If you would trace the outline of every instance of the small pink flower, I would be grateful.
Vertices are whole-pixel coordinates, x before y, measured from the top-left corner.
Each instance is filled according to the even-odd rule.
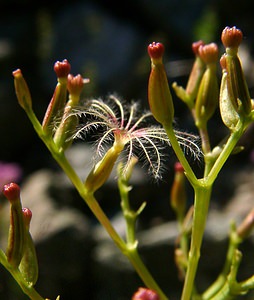
[[[20,166],[18,164],[14,163],[9,163],[1,161],[0,162],[0,188],[2,191],[3,186],[11,182],[17,182],[21,179],[22,175],[22,170]]]

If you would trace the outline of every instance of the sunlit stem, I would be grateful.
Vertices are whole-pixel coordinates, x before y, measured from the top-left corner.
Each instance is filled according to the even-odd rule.
[[[34,287],[29,285],[25,280],[20,272],[18,268],[14,267],[10,264],[8,263],[6,255],[5,255],[1,249],[0,250],[0,262],[9,272],[11,274],[22,290],[30,299],[37,300],[43,300],[44,298],[36,291]]]
[[[212,186],[202,186],[202,180],[200,186],[196,186],[194,189],[195,193],[194,212],[193,219],[192,232],[190,250],[188,259],[188,263],[186,276],[182,295],[181,300],[190,300],[193,290],[194,282],[199,261],[200,255],[200,250],[202,243],[203,236],[205,228],[208,210],[209,205]]]
[[[115,230],[110,221],[103,211],[98,203],[94,197],[93,193],[89,192],[85,187],[82,180],[79,177],[66,158],[63,151],[59,151],[59,150],[54,143],[51,137],[45,134],[38,120],[32,111],[28,111],[27,114],[33,125],[36,131],[39,136],[43,141],[48,148],[54,158],[69,178],[79,193],[81,197],[86,203],[102,226],[104,227],[113,241],[123,254],[127,257],[146,286],[151,289],[157,292],[161,300],[166,300],[168,299],[162,291],[140,258],[137,251],[136,247],[128,246]],[[36,300],[38,298],[33,298]]]
[[[192,185],[194,187],[199,184],[198,181],[198,180],[189,164],[178,142],[173,129],[172,125],[168,126],[164,126],[164,128],[167,134],[170,141],[172,147],[178,159],[182,165],[185,171],[185,173],[188,179]]]

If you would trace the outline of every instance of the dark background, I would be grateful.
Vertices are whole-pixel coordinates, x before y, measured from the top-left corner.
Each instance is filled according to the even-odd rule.
[[[35,134],[24,113],[17,104],[13,84],[12,71],[20,67],[32,93],[34,110],[41,120],[52,95],[56,81],[53,65],[56,60],[68,59],[72,66],[72,74],[80,73],[91,80],[91,84],[84,90],[84,97],[105,97],[109,93],[115,92],[129,101],[133,99],[142,100],[145,108],[147,104],[147,81],[150,68],[150,64],[146,50],[147,45],[153,41],[162,41],[166,47],[165,62],[192,59],[191,43],[199,39],[209,42],[214,41],[220,43],[220,33],[225,26],[236,26],[242,29],[245,41],[250,48],[252,54],[254,32],[251,11],[251,1],[182,1],[119,1],[113,4],[113,1],[52,1],[51,3],[42,1],[2,1],[0,15],[0,62],[1,66],[0,79],[0,131],[1,139],[0,156],[2,161],[19,162],[26,173],[42,167],[50,162],[49,156]],[[184,85],[191,64],[182,69],[178,67],[169,69],[169,82],[176,80]],[[180,108],[176,113],[177,118],[181,117],[182,106],[176,103]],[[251,81],[250,87],[254,86]]]
[[[254,23],[252,1],[240,1],[164,0],[96,1],[0,1],[0,161],[7,163],[16,163],[21,167],[23,174],[20,183],[29,175],[38,170],[46,168],[58,170],[57,166],[44,146],[35,133],[24,112],[17,103],[13,83],[12,71],[20,67],[32,94],[34,110],[41,121],[55,88],[56,82],[53,66],[56,60],[68,59],[72,66],[71,72],[90,78],[91,83],[85,86],[83,98],[105,97],[110,93],[116,93],[128,101],[135,99],[141,101],[144,108],[148,108],[147,101],[147,84],[150,68],[150,61],[147,54],[147,46],[150,42],[159,41],[164,43],[166,50],[164,58],[170,83],[175,81],[185,86],[193,58],[191,43],[200,39],[206,42],[217,42],[222,53],[220,34],[225,26],[236,26],[242,30],[249,57],[248,66],[251,66],[254,47]],[[251,157],[253,147],[252,130],[243,141],[246,148],[244,152],[231,160],[228,167],[232,169],[253,164]],[[185,106],[178,100],[174,98],[177,123],[181,129],[194,130]],[[213,121],[209,122],[212,143],[215,145],[226,133],[225,127],[220,123],[218,111]],[[161,215],[166,219],[173,217],[165,215],[164,205],[154,209],[155,205],[148,209],[147,217],[150,218],[152,213]],[[250,67],[247,77],[252,97],[254,88],[253,71]],[[224,200],[225,193],[221,195],[221,184],[217,184],[215,192],[216,198]],[[171,182],[173,172],[170,170],[162,186],[168,190],[167,181]],[[226,193],[233,193],[229,180],[226,187]],[[174,158],[168,163],[173,166]],[[157,184],[154,190],[159,191]],[[106,207],[110,211],[113,207]]]

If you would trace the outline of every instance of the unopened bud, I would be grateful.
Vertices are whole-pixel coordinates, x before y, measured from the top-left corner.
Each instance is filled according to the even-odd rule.
[[[164,125],[171,126],[173,121],[174,113],[174,108],[171,93],[170,91],[166,74],[162,59],[164,51],[164,47],[163,44],[154,42],[148,46],[148,53],[150,57],[151,61],[151,70],[149,78],[148,89],[148,98],[150,109],[155,119],[160,123]]]
[[[199,87],[196,101],[195,106],[195,112],[196,126],[200,129],[206,126],[207,121],[211,118],[215,111],[218,105],[219,91],[217,76],[216,72],[217,72],[218,48],[215,42],[207,45],[201,46],[199,48],[199,54],[202,59],[206,64],[206,69],[202,77]]]
[[[71,74],[69,74],[68,77],[68,81],[67,88],[70,95],[70,100],[72,101],[73,105],[74,106],[78,104],[80,99],[80,95],[82,91],[84,84],[89,82],[89,79],[85,79],[79,74],[75,76],[74,76]]]
[[[113,146],[108,150],[104,156],[94,167],[89,174],[85,182],[85,187],[89,192],[93,193],[101,187],[106,181],[111,173],[113,168],[116,161],[123,149],[124,148],[124,144],[115,142]]]
[[[250,234],[254,227],[254,209],[252,209],[248,214],[244,220],[239,226],[237,229],[237,232],[238,236],[242,239],[246,239]]]
[[[224,29],[222,32],[221,37],[222,42],[225,48],[229,51],[233,49],[236,49],[236,53],[238,51],[238,47],[239,47],[242,41],[243,35],[240,29],[237,29],[235,26],[231,28],[227,26]]]
[[[67,96],[67,77],[70,71],[71,66],[67,60],[66,59],[61,62],[57,61],[54,65],[54,70],[57,76],[58,83],[57,84],[55,90],[44,117],[42,124],[43,130],[48,133],[52,133],[54,128],[55,119],[62,116],[58,114],[63,114],[64,108],[66,104]]]
[[[227,73],[227,88],[232,100],[234,103],[233,105],[237,107],[237,111],[242,118],[249,116],[252,108],[251,98],[250,97],[248,88],[239,57],[238,56],[238,48],[242,40],[242,32],[235,27],[231,28],[227,27],[223,30],[221,38],[226,50],[224,61],[225,68]]]
[[[54,70],[56,74],[58,79],[65,78],[65,80],[70,72],[71,66],[67,60],[65,59],[61,62],[57,61],[54,65]]]
[[[187,198],[186,192],[185,179],[184,170],[181,164],[182,163],[176,162],[175,165],[175,174],[172,187],[171,189],[170,198],[170,202],[171,206],[177,214],[177,218],[179,218],[179,220],[182,220],[184,216],[186,208],[186,204]]]
[[[146,288],[139,288],[137,292],[132,296],[132,300],[159,300],[159,295],[154,291],[150,289]]]
[[[195,61],[194,61],[186,87],[186,89],[180,86],[179,87],[175,81],[172,86],[175,91],[176,95],[184,102],[188,105],[189,109],[191,110],[193,109],[198,90],[203,74],[205,70],[205,64],[203,60],[201,58],[198,51],[199,47],[204,45],[204,42],[200,40],[200,41],[195,42],[192,44],[192,48],[193,52],[195,55]]]
[[[78,124],[78,117],[73,114],[72,113],[73,108],[78,105],[83,87],[84,84],[89,82],[89,80],[84,78],[80,75],[74,76],[69,73],[68,78],[67,88],[69,93],[69,99],[64,108],[64,109],[61,121],[54,135],[54,141],[56,145],[57,145],[59,149],[65,150],[71,145],[73,141],[72,136],[73,132]]]
[[[25,111],[27,110],[31,110],[32,108],[32,101],[30,92],[27,84],[24,78],[20,69],[16,69],[18,70],[13,71],[14,80],[14,84],[17,98],[20,105]]]
[[[230,130],[234,130],[240,118],[238,111],[238,105],[236,100],[233,96],[232,92],[230,90],[228,82],[228,74],[226,70],[226,60],[225,55],[223,55],[220,60],[221,65],[222,69],[222,76],[220,88],[219,103],[221,117],[223,122]]]
[[[25,238],[24,251],[22,259],[19,266],[19,269],[23,277],[29,285],[29,286],[33,286],[36,282],[38,278],[38,266],[37,257],[34,244],[31,235],[29,231],[30,224],[32,216],[32,212],[27,208],[23,208],[22,211],[24,219],[25,227]]]
[[[8,239],[8,243],[6,253],[7,259],[10,264],[14,267],[18,267],[22,258],[24,250],[25,236],[25,226],[23,216],[21,203],[20,196],[20,189],[18,185],[14,183],[6,184],[3,189],[3,193],[10,202],[10,222]]]

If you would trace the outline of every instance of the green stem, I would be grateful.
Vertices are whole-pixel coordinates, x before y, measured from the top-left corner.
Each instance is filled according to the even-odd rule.
[[[161,300],[165,300],[168,299],[161,290],[145,266],[140,258],[136,249],[134,248],[128,247],[122,238],[118,234],[94,197],[93,193],[90,193],[85,187],[85,186],[75,171],[69,163],[65,156],[63,151],[59,150],[56,146],[51,136],[45,134],[40,124],[33,111],[28,111],[27,114],[40,138],[41,138],[49,150],[56,161],[60,166],[64,172],[69,178],[79,193],[81,197],[86,203],[92,212],[100,223],[106,230],[113,241],[123,254],[128,257],[133,266],[147,287],[156,291],[158,294]]]
[[[243,133],[245,125],[241,122],[240,121],[237,128],[234,132],[233,131],[230,135],[227,142],[219,156],[214,164],[207,177],[207,184],[213,184],[223,166],[232,152]]]
[[[234,229],[232,227],[231,231],[230,236],[228,249],[226,257],[226,260],[223,269],[221,273],[212,285],[203,293],[202,298],[204,300],[208,300],[212,298],[215,294],[219,292],[219,291],[223,286],[227,280],[227,277],[230,271],[235,252],[242,240],[238,237]]]
[[[194,283],[195,278],[200,256],[200,250],[204,233],[209,205],[212,186],[201,186],[201,185],[194,188],[195,194],[194,212],[193,219],[193,224],[190,249],[189,256],[187,271],[181,300],[190,300],[192,294]]]
[[[141,259],[137,250],[136,246],[132,248],[130,247],[129,246],[126,255],[130,261],[144,283],[148,288],[155,291],[158,295],[160,300],[168,300],[168,298],[162,291],[156,282],[153,278]]]
[[[0,262],[5,268],[12,276],[18,284],[22,290],[30,299],[37,300],[44,300],[44,298],[36,291],[34,287],[29,285],[24,279],[18,268],[13,268],[11,264],[8,263],[7,258],[3,252],[4,251],[0,250]]]
[[[182,165],[188,178],[188,179],[192,185],[192,186],[196,186],[198,184],[198,180],[195,175],[186,158],[178,142],[176,137],[172,126],[164,126],[164,128],[167,134],[170,141],[172,147],[178,159]]]

